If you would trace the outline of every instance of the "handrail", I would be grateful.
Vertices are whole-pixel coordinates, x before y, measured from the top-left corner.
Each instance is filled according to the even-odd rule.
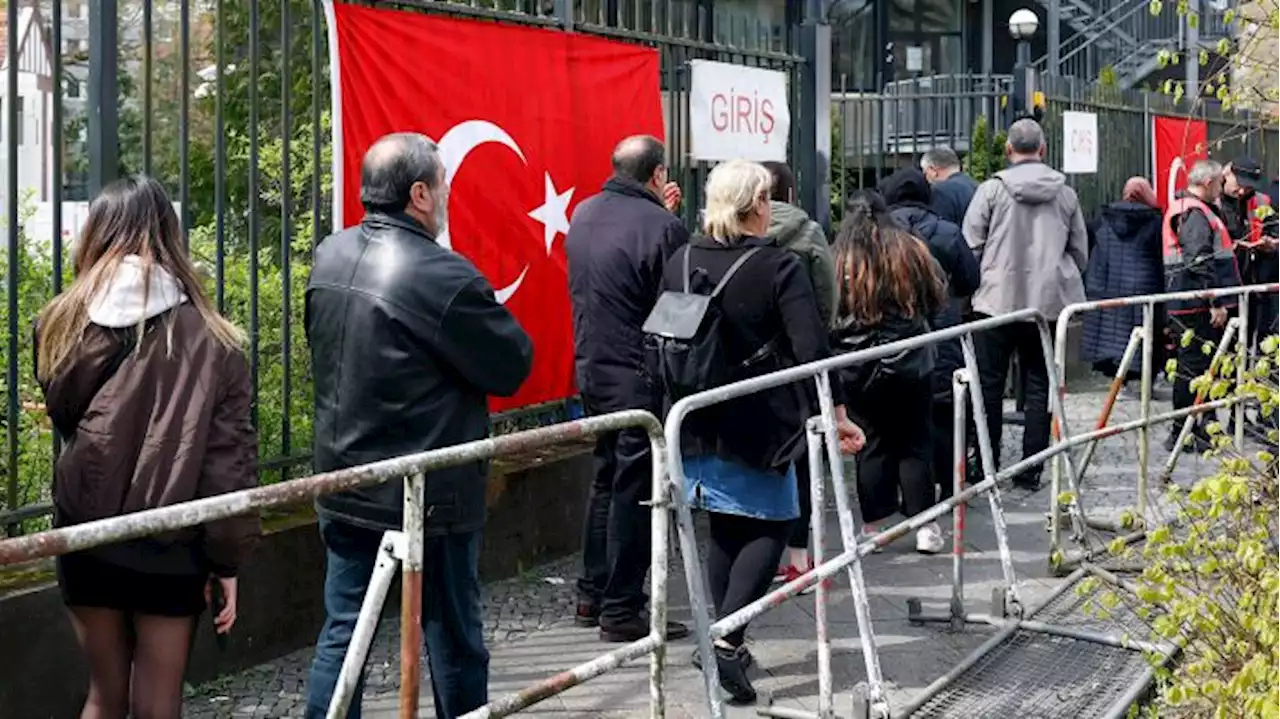
[[[649,431],[661,433],[661,425],[652,414],[639,410],[629,410],[465,443],[273,484],[44,531],[0,541],[0,566],[59,555],[162,532],[187,528],[263,509],[297,504],[327,494],[373,485],[407,476],[589,436],[626,427],[639,426]]]

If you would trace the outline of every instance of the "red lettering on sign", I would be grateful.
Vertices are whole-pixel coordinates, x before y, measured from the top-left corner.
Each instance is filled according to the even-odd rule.
[[[765,143],[767,144],[769,137],[774,130],[776,125],[776,121],[773,112],[773,104],[771,100],[767,98],[760,103],[760,112],[762,119],[760,125],[760,130],[765,136]]]
[[[729,125],[729,115],[727,111],[729,102],[725,95],[718,93],[713,95],[711,104],[712,114],[712,123],[715,130],[721,132],[727,129]]]

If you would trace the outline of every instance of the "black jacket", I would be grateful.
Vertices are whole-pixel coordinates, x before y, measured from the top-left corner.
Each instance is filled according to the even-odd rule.
[[[1160,293],[1164,291],[1164,272],[1162,256],[1162,216],[1160,211],[1141,203],[1117,202],[1103,208],[1099,216],[1091,225],[1091,235],[1095,238],[1085,277],[1085,288],[1088,299],[1092,301],[1136,295]],[[1134,327],[1141,325],[1142,309],[1136,306],[1114,308],[1084,313],[1081,357],[1105,372],[1113,373],[1124,352]],[[1131,366],[1137,369],[1141,365],[1136,362]],[[1156,312],[1159,320],[1164,313]]]
[[[957,224],[941,217],[927,204],[931,199],[931,189],[921,172],[913,168],[896,172],[881,182],[879,189],[891,207],[891,214],[897,222],[925,242],[942,269],[947,280],[950,300],[928,320],[933,330],[958,325],[962,320],[962,309],[966,299],[978,288],[981,272],[977,260],[965,241]],[[952,396],[951,374],[964,364],[959,339],[937,345],[935,371],[932,381],[936,398],[944,399]]]
[[[316,249],[306,295],[306,329],[311,350],[315,386],[314,469],[324,472],[480,439],[488,435],[487,395],[514,395],[531,370],[532,341],[508,311],[497,302],[490,284],[465,257],[438,246],[424,229],[408,216],[370,213],[360,225],[325,238]],[[427,473],[425,499],[428,535],[472,531],[484,526],[487,462],[475,462]],[[316,502],[320,514],[374,529],[400,528],[404,482],[394,478],[382,484],[323,497]]]
[[[643,323],[656,302],[666,260],[688,240],[688,233],[678,217],[665,209],[658,198],[634,181],[616,177],[609,180],[600,193],[582,202],[575,210],[565,242],[575,341],[576,381],[585,401],[595,411],[605,412],[633,408],[657,410],[660,397],[646,368]]]
[[[1253,248],[1245,247],[1237,247],[1236,254],[1243,284],[1265,283],[1276,282],[1280,275],[1280,263],[1274,250],[1262,247]],[[1248,195],[1239,198],[1223,195],[1220,201],[1222,217],[1226,223],[1231,236],[1235,241],[1249,240],[1253,222],[1256,218],[1249,210],[1249,205],[1254,196],[1251,191]],[[1278,234],[1277,222],[1280,216],[1274,212],[1262,221],[1262,231],[1265,237],[1275,238]],[[1271,203],[1277,202],[1275,197],[1271,196]]]
[[[963,172],[957,172],[948,178],[933,185],[930,206],[938,216],[959,226],[963,225],[964,216],[977,189],[978,184],[974,179]]]
[[[776,349],[768,361],[753,364],[751,370],[735,380],[825,358],[829,355],[828,335],[819,313],[805,265],[794,253],[778,247],[766,238],[747,238],[729,247],[699,236],[690,242],[691,290],[707,294],[739,256],[754,246],[762,248],[739,268],[720,294],[722,337],[730,366],[738,366],[754,356],[766,344],[774,341]],[[732,400],[692,413],[684,424],[683,449],[690,454],[714,454],[755,468],[782,473],[804,448],[803,429],[804,420],[817,412],[812,393],[796,383]],[[664,271],[662,290],[683,289],[683,263],[671,262]],[[836,404],[843,404],[843,395],[833,382]]]

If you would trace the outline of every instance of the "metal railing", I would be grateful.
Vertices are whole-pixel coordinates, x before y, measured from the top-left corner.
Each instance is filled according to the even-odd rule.
[[[333,719],[345,716],[363,667],[398,562],[402,573],[399,716],[409,718],[417,716],[421,670],[421,624],[425,472],[544,447],[625,428],[641,428],[648,434],[653,455],[652,536],[652,590],[655,598],[650,635],[466,715],[474,719],[505,716],[608,671],[634,657],[651,655],[651,696],[655,707],[664,705],[662,678],[665,658],[669,483],[665,481],[666,447],[661,424],[650,412],[630,410],[489,438],[270,485],[64,527],[0,541],[0,567],[74,552],[166,531],[177,530],[266,509],[294,505],[331,493],[405,478],[403,530],[386,532],[327,716]]]
[[[1155,415],[1151,415],[1152,389],[1155,373],[1156,313],[1159,306],[1173,301],[1228,299],[1238,300],[1237,316],[1229,320],[1211,358],[1208,375],[1214,377],[1236,338],[1241,352],[1250,351],[1250,299],[1258,295],[1280,293],[1280,284],[1258,284],[1241,287],[1135,296],[1076,303],[1065,307],[1056,322],[1054,362],[1061,382],[1055,393],[1065,398],[1067,390],[1065,380],[1067,336],[1073,320],[1082,313],[1128,307],[1142,307],[1142,322],[1133,331],[1112,381],[1097,424],[1096,432],[1115,432],[1116,427],[1107,427],[1113,406],[1137,352],[1141,349],[1139,416],[1136,426],[1139,432],[1135,514],[1141,523],[1146,524],[1149,499],[1150,471],[1150,425],[1160,421],[1183,420],[1175,445],[1157,477],[1163,482],[1169,482],[1193,424],[1193,415],[1229,407],[1234,411],[1235,442],[1237,447],[1244,446],[1244,403],[1233,397],[1206,403],[1207,388],[1199,388],[1190,411],[1181,410]],[[1062,468],[1056,460],[1052,467],[1052,492],[1055,498],[1049,511],[1050,551],[1051,563],[1063,571],[1094,554],[1087,546],[1072,555],[1062,555],[1061,528],[1061,503],[1057,501],[1065,471],[1071,494],[1066,506],[1073,519],[1073,538],[1078,544],[1085,541],[1085,527],[1119,532],[1121,527],[1088,517],[1081,505],[1080,489],[1094,445],[1089,443],[1084,459],[1074,471]],[[1243,384],[1247,370],[1246,361],[1235,362],[1237,386]],[[1063,437],[1071,437],[1065,426],[1058,425],[1054,432]],[[1139,531],[1126,536],[1129,541],[1136,541],[1144,535]],[[1131,422],[1117,427],[1136,424]]]

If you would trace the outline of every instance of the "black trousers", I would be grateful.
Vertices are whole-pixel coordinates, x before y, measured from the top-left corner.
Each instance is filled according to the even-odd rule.
[[[795,461],[795,472],[798,485],[799,505],[799,516],[792,524],[786,547],[797,549],[807,549],[811,540],[810,521],[812,513],[812,499],[809,472],[809,457],[806,451]]]
[[[594,473],[587,504],[583,542],[583,574],[577,583],[581,600],[599,607],[601,626],[614,626],[635,618],[642,613],[647,602],[644,585],[650,562],[650,509],[641,503],[651,499],[652,468],[649,438],[643,430],[627,429],[602,435],[598,438],[594,452]],[[588,415],[601,413],[589,401],[583,400]]]
[[[772,582],[793,522],[756,519],[737,515],[708,512],[710,542],[707,560],[709,588],[718,618],[723,618],[764,596]],[[744,627],[725,636],[725,641],[734,646],[742,645],[746,631]]]
[[[931,386],[927,380],[915,382],[886,377],[865,392],[851,392],[847,404],[852,420],[862,428],[866,436],[866,444],[857,457],[859,502],[864,523],[877,522],[900,510],[908,516],[920,513],[934,504],[936,494],[931,466],[932,456]]]
[[[954,400],[941,401],[935,398],[931,405],[932,470],[935,484],[938,488],[939,500],[950,498],[953,494],[954,483],[953,432],[953,412]]]
[[[1190,387],[1191,380],[1203,374],[1209,369],[1212,359],[1212,351],[1208,354],[1204,353],[1203,348],[1206,342],[1212,344],[1215,348],[1222,338],[1224,329],[1212,327],[1209,311],[1188,314],[1172,315],[1170,319],[1175,335],[1177,366],[1174,383],[1173,402],[1173,409],[1181,409],[1193,406],[1195,394]],[[1180,339],[1190,329],[1194,334],[1194,340],[1184,347]],[[1175,423],[1174,430],[1182,425]],[[1204,422],[1202,415],[1198,423]]]
[[[1023,457],[1028,457],[1049,447],[1051,425],[1048,401],[1050,387],[1036,323],[1026,322],[1005,325],[980,333],[976,338],[976,348],[982,394],[988,429],[997,466],[1000,460],[1003,420],[1003,397],[1012,358],[1015,354],[1019,357],[1017,381],[1021,391],[1025,421],[1022,449]],[[1039,477],[1043,466],[1036,466],[1023,474],[1028,477]]]

